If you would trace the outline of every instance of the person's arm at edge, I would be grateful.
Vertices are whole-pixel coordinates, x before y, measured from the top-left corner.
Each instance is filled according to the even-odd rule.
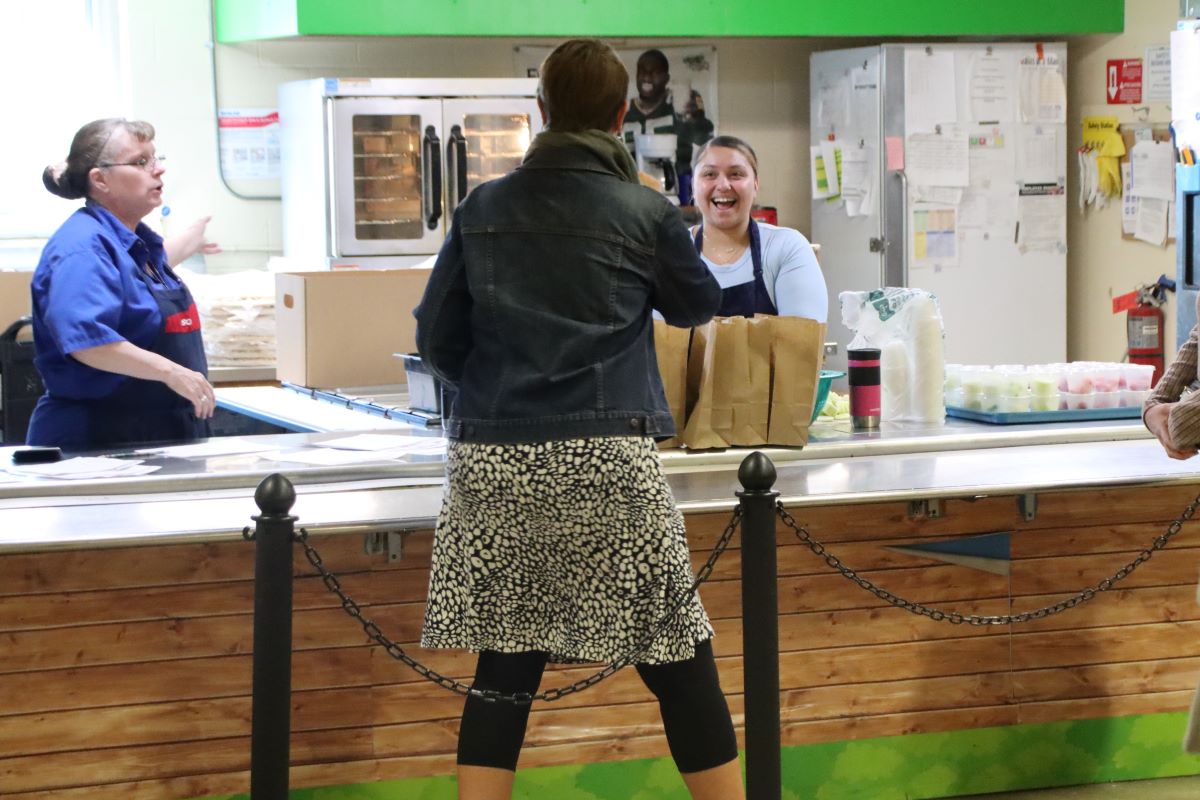
[[[215,406],[215,397],[213,388],[203,374],[186,368],[160,355],[140,348],[128,341],[120,341],[74,351],[69,355],[90,368],[145,380],[161,382],[177,394],[192,403],[196,418],[205,419],[211,417]]]
[[[656,283],[652,304],[668,324],[678,327],[692,327],[706,323],[716,314],[721,302],[721,287],[700,257],[677,208],[667,203],[659,223],[655,253],[656,271]]]
[[[803,317],[823,322],[828,322],[828,291],[822,271],[813,249],[805,237],[794,229],[782,228],[786,237],[779,251],[779,262],[774,283],[775,304],[779,315]]]
[[[416,344],[423,361],[437,378],[448,385],[456,385],[461,377],[466,358],[471,348],[469,318],[472,302],[468,287],[461,235],[461,206],[455,211],[451,233],[440,250],[421,301],[413,313],[417,320]]]
[[[1194,327],[1189,336],[1143,406],[1142,419],[1148,430],[1156,436],[1170,457],[1184,460],[1196,454],[1196,443],[1200,440],[1200,392],[1181,400],[1185,388],[1195,379],[1197,371],[1197,343],[1198,329]]]
[[[164,239],[163,243],[168,265],[173,267],[178,265],[197,253],[212,254],[220,253],[221,249],[219,245],[206,239],[206,228],[212,216],[203,216],[194,221],[180,233]]]

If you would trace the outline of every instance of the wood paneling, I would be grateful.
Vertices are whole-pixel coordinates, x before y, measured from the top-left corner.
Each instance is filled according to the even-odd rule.
[[[0,556],[0,795],[21,800],[186,798],[246,791],[248,782],[254,546],[230,542]],[[781,525],[778,530],[781,705],[785,745],[1185,709],[1200,666],[1200,610],[1194,602],[1200,540],[1193,523],[1125,580],[1076,609],[1027,623],[996,626],[950,625],[892,607],[835,573]],[[939,519],[909,518],[907,503],[795,509],[795,518],[857,573],[908,599],[967,614],[998,615],[1048,606],[1098,582],[1138,555],[1195,495],[1195,486],[1112,489],[1040,495],[1036,520],[1024,521],[1013,497],[947,500]],[[429,683],[370,643],[296,550],[294,594],[292,786],[336,785],[452,772],[461,698]],[[583,692],[533,708],[523,767],[668,755],[655,701],[631,669]],[[418,648],[432,534],[409,534],[401,562],[365,553],[360,535],[313,537],[324,560],[372,619],[415,658],[466,683],[475,667],[472,654]],[[736,539],[701,592],[717,632],[718,667],[736,722],[742,724],[740,553]],[[1011,531],[1011,575],[1001,576],[888,550],[883,545],[933,541],[999,531]],[[724,513],[688,517],[694,564],[702,564],[729,519]],[[552,667],[543,687],[566,685],[596,672],[597,664]]]

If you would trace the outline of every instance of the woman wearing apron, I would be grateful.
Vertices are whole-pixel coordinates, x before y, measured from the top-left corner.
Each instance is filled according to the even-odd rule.
[[[758,191],[757,158],[752,148],[744,141],[732,136],[719,136],[706,143],[696,156],[693,170],[695,203],[703,218],[703,224],[693,232],[696,248],[723,289],[723,300],[717,316],[751,316],[762,314],[805,317],[827,322],[828,302],[826,285],[812,247],[806,238],[796,230],[755,221],[749,216]]]
[[[155,153],[153,126],[143,122],[107,118],[89,123],[76,133],[66,164],[46,169],[42,179],[50,192],[69,199],[87,197],[86,205],[74,213],[47,242],[32,281],[35,363],[47,388],[33,412],[26,441],[31,445],[57,446],[74,451],[154,443],[185,442],[206,436],[215,403],[207,372],[199,315],[190,293],[169,266],[164,241],[140,220],[162,203],[163,162]],[[196,249],[213,250],[204,244],[200,222]]]

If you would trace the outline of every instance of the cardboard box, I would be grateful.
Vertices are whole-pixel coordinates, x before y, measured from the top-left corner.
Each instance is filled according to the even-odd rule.
[[[19,318],[31,313],[31,304],[30,285],[33,273],[29,271],[0,271],[0,331],[7,329],[10,324]],[[22,333],[22,338],[27,338],[31,335],[28,327]]]
[[[281,381],[322,389],[401,384],[406,381],[402,362],[392,354],[414,352],[416,322],[412,312],[420,301],[432,270],[425,268],[289,273],[276,274],[277,378]]]

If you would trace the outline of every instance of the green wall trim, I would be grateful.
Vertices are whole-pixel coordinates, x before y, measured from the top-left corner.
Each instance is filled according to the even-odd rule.
[[[382,0],[216,0],[217,40],[224,43],[293,36],[468,36],[738,37],[781,36],[832,37],[1022,36],[1043,38],[1123,31],[1125,0],[1006,0],[984,3],[961,0],[860,0],[841,2],[826,0],[668,0]]]
[[[296,0],[214,0],[214,19],[217,41],[227,43],[294,36],[298,33]]]
[[[782,754],[783,800],[923,800],[1013,790],[1200,774],[1200,758],[1181,752],[1186,713],[1167,713],[1092,720],[1001,727],[786,747]],[[513,797],[520,800],[687,800],[688,794],[671,760],[664,758],[520,770]],[[290,800],[456,800],[455,781],[449,776],[316,789],[292,790]],[[249,800],[247,795],[234,795],[223,800]]]

